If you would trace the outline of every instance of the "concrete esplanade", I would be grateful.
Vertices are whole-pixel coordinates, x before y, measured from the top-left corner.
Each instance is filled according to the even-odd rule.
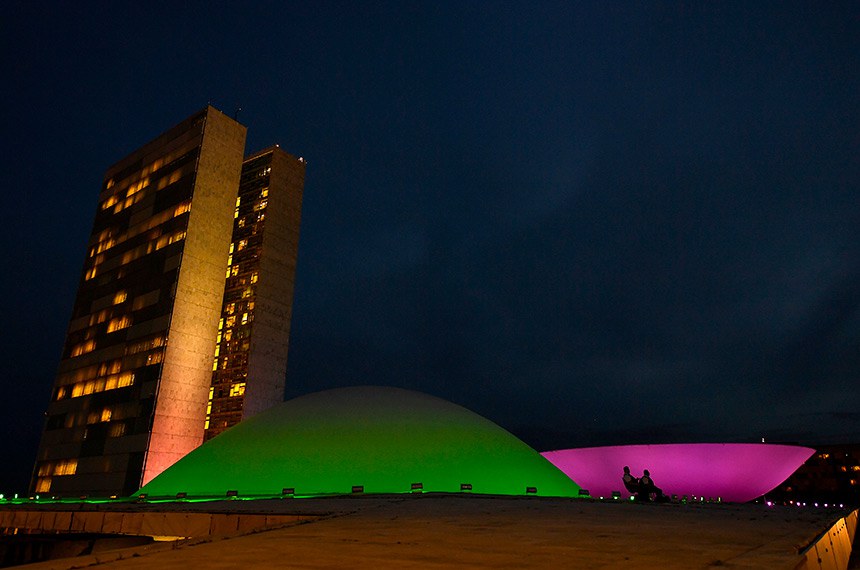
[[[537,568],[700,568],[715,567],[787,569],[847,569],[856,532],[858,511],[767,506],[755,504],[641,504],[623,501],[451,494],[418,493],[409,495],[367,495],[306,499],[238,500],[207,502],[170,502],[150,504],[8,505],[0,507],[0,519],[9,561],[9,543],[24,544],[33,533],[55,533],[61,539],[89,534],[89,545],[84,541],[78,556],[35,563],[27,568],[69,568],[93,565],[128,568],[247,567],[282,567],[285,563],[302,568],[504,567]],[[120,548],[97,542],[104,535],[155,536],[157,541]]]

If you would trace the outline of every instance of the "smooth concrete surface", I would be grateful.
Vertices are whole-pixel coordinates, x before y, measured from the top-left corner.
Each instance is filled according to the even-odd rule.
[[[822,509],[719,504],[650,504],[594,502],[568,499],[521,498],[444,495],[395,496],[153,505],[143,509],[212,512],[242,512],[323,515],[315,520],[284,523],[280,528],[225,538],[198,538],[28,565],[34,569],[83,567],[93,564],[114,568],[183,568],[193,565],[209,568],[439,568],[458,567],[481,568],[795,568],[838,567],[808,564],[807,547],[830,531],[848,512]]]

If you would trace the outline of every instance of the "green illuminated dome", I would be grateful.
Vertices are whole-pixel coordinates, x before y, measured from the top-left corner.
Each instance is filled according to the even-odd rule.
[[[293,399],[248,419],[194,450],[138,491],[151,497],[174,496],[180,492],[192,496],[224,496],[229,489],[241,495],[280,495],[283,489],[294,489],[296,496],[351,493],[354,487],[362,486],[365,493],[409,493],[415,483],[421,483],[424,492],[461,492],[461,484],[470,484],[472,493],[523,495],[529,486],[542,496],[576,496],[580,488],[532,448],[494,423],[458,405],[422,393],[389,387],[355,387],[324,391]]]

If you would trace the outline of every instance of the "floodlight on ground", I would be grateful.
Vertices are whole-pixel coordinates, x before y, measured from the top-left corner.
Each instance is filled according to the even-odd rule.
[[[186,499],[187,497],[187,493],[185,492],[180,492],[176,494],[176,499]]]
[[[282,491],[282,496],[293,496],[295,493],[295,489],[293,488],[283,488]]]
[[[613,491],[611,495],[613,500],[617,500],[620,499],[621,495],[622,494],[618,491]]]
[[[352,493],[363,493],[364,491],[364,486],[362,485],[355,485],[353,486],[352,487]]]
[[[588,490],[586,489],[579,489],[578,494],[579,497],[590,497],[590,494]]]
[[[461,491],[471,491],[472,489],[472,484],[468,483],[461,483],[460,488]]]
[[[526,487],[526,494],[536,494],[537,492],[537,487]]]
[[[226,497],[229,498],[233,498],[238,497],[238,491],[236,490],[228,490],[226,493]]]
[[[423,491],[423,483],[418,482],[416,483],[412,483],[411,486],[411,490],[414,492],[419,492]]]

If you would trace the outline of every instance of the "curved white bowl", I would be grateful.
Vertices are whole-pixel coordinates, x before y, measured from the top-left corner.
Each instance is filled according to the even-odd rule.
[[[655,484],[667,494],[698,496],[732,502],[747,502],[767,493],[784,481],[816,451],[812,448],[775,444],[699,444],[636,445],[578,448],[543,452],[542,455],[594,497],[601,496],[610,497],[613,491],[621,492],[624,497],[628,496],[621,480],[624,466],[629,466],[633,475],[639,477],[644,469],[648,469]]]

